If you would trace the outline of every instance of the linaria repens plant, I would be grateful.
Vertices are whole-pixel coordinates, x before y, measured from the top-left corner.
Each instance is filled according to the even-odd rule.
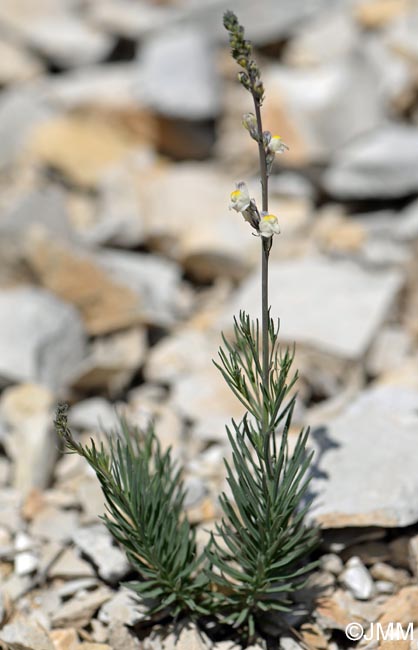
[[[133,431],[122,420],[119,432],[108,436],[107,444],[83,446],[74,439],[68,427],[65,409],[58,410],[56,426],[68,450],[84,457],[97,474],[105,497],[107,512],[102,519],[114,537],[125,549],[132,566],[138,573],[138,580],[127,584],[149,605],[149,613],[184,614],[195,616],[211,615],[235,628],[246,639],[253,638],[259,622],[268,614],[289,612],[294,607],[292,597],[302,586],[307,573],[314,566],[307,560],[317,541],[317,531],[303,523],[308,507],[305,501],[311,455],[306,452],[308,430],[302,430],[291,454],[288,448],[288,438],[296,397],[290,394],[298,375],[292,372],[293,352],[279,349],[279,328],[270,317],[268,294],[268,263],[274,236],[280,233],[278,218],[268,210],[268,179],[276,154],[285,152],[287,147],[279,136],[263,131],[261,113],[264,91],[258,66],[252,58],[252,48],[234,14],[227,11],[223,22],[229,34],[232,55],[242,69],[238,80],[252,96],[255,112],[243,115],[243,125],[258,145],[262,195],[261,210],[250,195],[245,182],[238,182],[230,198],[230,208],[241,214],[261,241],[261,325],[242,311],[235,320],[232,341],[224,337],[216,364],[230,388],[246,409],[242,420],[226,428],[232,451],[232,463],[225,462],[231,497],[224,492],[220,497],[223,516],[204,553],[197,553],[194,531],[183,511],[184,491],[180,470],[174,466],[169,452],[162,453],[152,426],[145,432]]]

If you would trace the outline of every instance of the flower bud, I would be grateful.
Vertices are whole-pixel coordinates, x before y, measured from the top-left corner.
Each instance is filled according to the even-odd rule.
[[[243,126],[247,129],[253,139],[258,140],[258,129],[256,117],[253,113],[244,113],[242,121]]]

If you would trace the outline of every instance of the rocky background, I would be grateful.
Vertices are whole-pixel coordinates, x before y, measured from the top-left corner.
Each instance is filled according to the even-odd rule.
[[[173,632],[162,642],[158,629],[143,628],[143,613],[118,585],[130,568],[98,520],[104,505],[95,477],[78,457],[62,455],[51,424],[57,400],[69,400],[71,425],[84,439],[114,425],[117,411],[142,426],[153,416],[163,446],[171,446],[186,468],[188,514],[197,526],[199,543],[204,545],[219,513],[217,495],[225,486],[222,458],[229,453],[224,426],[241,408],[209,361],[216,355],[222,329],[230,332],[232,315],[242,307],[259,314],[258,243],[240,216],[227,210],[235,180],[248,180],[253,196],[258,196],[256,147],[241,126],[241,115],[251,109],[250,99],[238,85],[221,24],[223,9],[235,9],[255,44],[266,88],[265,127],[281,135],[290,148],[271,177],[271,211],[279,216],[282,233],[274,242],[271,269],[271,312],[282,319],[282,342],[297,343],[296,364],[300,371],[299,398],[293,431],[310,422],[316,454],[313,515],[324,527],[321,564],[301,600],[308,605],[312,586],[324,588],[309,625],[299,616],[301,641],[318,650],[355,646],[343,633],[349,621],[389,623],[418,623],[418,4],[412,0],[229,0],[2,0],[0,8],[0,643],[12,650],[168,650],[176,645]],[[192,628],[182,632],[177,648],[227,650],[231,643],[207,639]],[[289,638],[282,643],[286,650],[298,650],[299,644]],[[411,642],[399,640],[395,649],[408,649]],[[393,640],[374,644],[391,649]]]

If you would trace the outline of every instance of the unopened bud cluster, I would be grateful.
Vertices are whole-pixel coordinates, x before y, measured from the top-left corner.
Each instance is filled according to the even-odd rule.
[[[252,52],[252,43],[244,38],[244,28],[240,25],[236,16],[232,11],[227,11],[224,15],[223,23],[229,34],[229,40],[232,56],[244,70],[238,73],[238,78],[242,86],[250,92],[259,105],[261,105],[264,97],[264,88],[260,76],[260,71],[255,61],[251,58]]]

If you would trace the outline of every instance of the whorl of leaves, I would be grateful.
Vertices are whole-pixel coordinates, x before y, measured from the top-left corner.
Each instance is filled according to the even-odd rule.
[[[106,436],[106,446],[102,441],[98,447],[92,439],[85,447],[75,440],[69,428],[65,404],[57,410],[55,426],[68,451],[84,457],[98,477],[106,502],[106,513],[102,518],[113,537],[122,545],[133,568],[139,572],[140,580],[125,584],[147,602],[150,615],[163,611],[173,616],[185,611],[203,614],[207,613],[202,596],[206,590],[207,578],[204,573],[198,571],[204,557],[197,554],[194,532],[184,514],[183,505],[185,494],[179,471],[174,467],[169,450],[162,452],[152,426],[145,433],[128,427],[124,420],[120,419],[120,430]]]
[[[297,378],[296,374],[288,380],[294,355],[287,351],[281,356],[278,344],[278,330],[270,319],[270,382],[267,392],[263,388],[259,349],[259,328],[241,311],[239,320],[235,319],[235,340],[233,344],[224,339],[225,349],[220,348],[218,366],[230,387],[245,406],[248,412],[239,424],[233,421],[227,432],[232,449],[232,467],[226,463],[228,481],[233,499],[223,493],[220,499],[224,516],[214,535],[208,553],[212,566],[210,578],[219,587],[213,598],[218,598],[227,614],[225,620],[237,627],[244,624],[252,637],[258,619],[265,612],[276,610],[284,612],[292,609],[291,594],[303,586],[303,578],[314,565],[306,563],[306,559],[317,543],[317,531],[305,525],[303,520],[310,504],[303,504],[309,481],[307,473],[312,456],[306,452],[308,430],[302,430],[291,455],[288,450],[288,437],[296,396],[289,398],[289,392]],[[280,434],[279,445],[275,439]]]

